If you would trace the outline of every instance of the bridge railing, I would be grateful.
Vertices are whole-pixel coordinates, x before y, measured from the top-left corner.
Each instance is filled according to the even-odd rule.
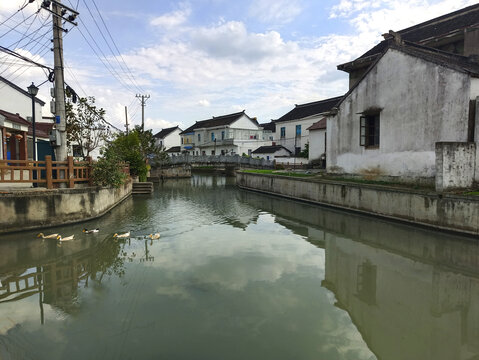
[[[169,157],[169,164],[158,164],[161,165],[176,165],[187,164],[210,165],[215,165],[236,166],[243,167],[266,168],[274,168],[274,161],[268,160],[261,158],[244,157],[239,155],[188,155],[180,155]]]

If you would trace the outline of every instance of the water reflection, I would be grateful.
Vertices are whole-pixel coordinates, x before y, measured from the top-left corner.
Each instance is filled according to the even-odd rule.
[[[33,232],[3,236],[0,242],[0,357],[45,359],[78,358],[275,359],[477,359],[479,355],[479,248],[477,242],[453,236],[238,190],[231,178],[196,176],[192,178],[164,182],[151,197],[133,197],[101,219],[90,222],[87,227],[100,227],[100,235],[81,235],[82,224],[60,227],[54,231],[80,234],[77,240],[57,246],[56,242],[36,239]],[[111,234],[124,230],[132,230],[132,239],[113,241]],[[144,234],[161,232],[160,240],[145,239]]]

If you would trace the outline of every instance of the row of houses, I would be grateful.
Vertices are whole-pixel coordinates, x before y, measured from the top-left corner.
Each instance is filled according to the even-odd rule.
[[[309,160],[324,159],[328,172],[360,175],[371,174],[417,179],[435,177],[440,170],[438,164],[467,170],[467,176],[479,180],[479,29],[479,3],[454,12],[396,32],[390,31],[382,35],[385,39],[358,58],[336,67],[349,74],[349,90],[344,95],[296,106],[282,117],[267,124],[261,124],[244,112],[226,115],[197,122],[186,130],[176,129],[175,153],[186,152],[197,155],[208,154],[245,154],[276,159],[287,156],[296,156],[308,146]],[[437,164],[438,156],[449,156]]]

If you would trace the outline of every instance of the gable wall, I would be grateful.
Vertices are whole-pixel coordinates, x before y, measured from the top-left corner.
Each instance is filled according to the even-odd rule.
[[[17,113],[25,119],[32,115],[32,102],[31,98],[0,81],[0,109],[16,114]],[[42,118],[42,106],[36,102],[35,105],[35,113],[36,121],[40,122]]]
[[[244,115],[240,117],[240,118],[230,125],[230,128],[241,129],[246,129],[257,130],[259,127],[252,122],[246,115]]]
[[[390,49],[342,103],[336,116],[328,119],[327,162],[329,171],[357,174],[372,172],[381,175],[415,177],[430,177],[435,175],[435,143],[439,141],[467,141],[468,110],[470,93],[470,80],[469,76],[408,55],[394,49]],[[368,149],[359,145],[360,113],[371,107],[378,107],[383,109],[380,114],[380,145],[378,149]]]

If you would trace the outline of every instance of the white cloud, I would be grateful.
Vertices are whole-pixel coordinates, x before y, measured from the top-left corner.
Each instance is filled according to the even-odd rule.
[[[249,14],[262,22],[272,24],[279,25],[292,22],[302,11],[302,7],[299,0],[258,0],[253,2],[249,9]]]
[[[205,99],[203,99],[197,102],[199,103],[196,103],[200,106],[205,107],[209,107],[211,105],[209,101]]]
[[[180,125],[180,123],[176,122],[171,122],[163,119],[159,119],[147,117],[145,120],[145,128],[149,129],[153,129],[153,133],[155,133],[160,130],[166,128],[174,127],[175,126]]]
[[[150,22],[151,25],[164,28],[169,29],[176,27],[185,23],[191,13],[191,9],[188,5],[184,4],[180,4],[180,9],[154,18]]]

